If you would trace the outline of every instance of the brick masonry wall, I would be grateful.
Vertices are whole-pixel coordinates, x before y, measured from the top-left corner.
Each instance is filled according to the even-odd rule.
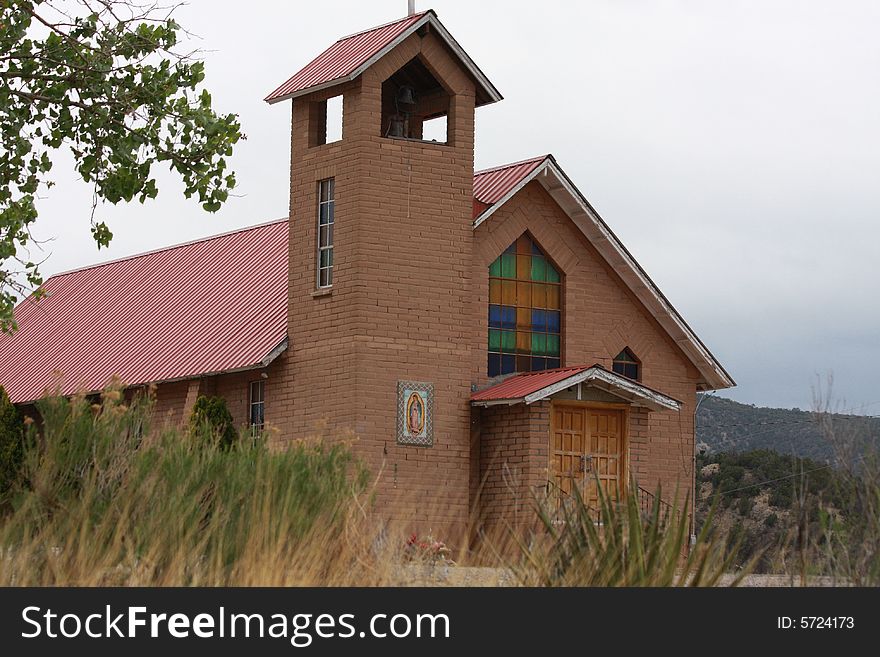
[[[320,426],[330,438],[353,431],[358,435],[356,450],[377,477],[377,506],[422,532],[453,533],[463,528],[468,516],[471,452],[470,365],[477,337],[470,323],[472,298],[470,278],[473,238],[471,225],[475,86],[435,35],[409,37],[356,81],[343,87],[343,139],[338,143],[309,147],[310,104],[339,93],[339,89],[294,100],[292,113],[289,332],[291,348],[273,394],[285,397],[281,406],[266,417],[279,425],[281,442],[314,434]],[[451,94],[447,145],[389,139],[381,136],[381,83],[417,56]],[[396,445],[397,380],[425,381],[434,385],[434,445],[430,449]],[[318,180],[335,176],[334,282],[330,293],[317,291],[315,264]]]
[[[550,419],[550,401],[545,401],[528,406],[523,405],[486,407],[480,410],[482,428],[479,458],[480,481],[476,496],[478,500],[477,530],[490,531],[532,524],[535,518],[534,505],[541,497],[548,478],[549,443],[547,429]]]
[[[152,423],[154,430],[162,430],[182,427],[188,420],[184,412],[189,384],[188,380],[170,383],[161,384],[156,387]]]
[[[642,362],[642,382],[684,403],[681,412],[651,412],[634,409],[630,417],[630,467],[639,484],[649,490],[662,483],[664,498],[671,499],[677,490],[683,498],[691,487],[694,425],[693,416],[698,373],[678,348],[539,183],[533,181],[475,231],[473,271],[475,301],[473,323],[480,335],[480,349],[474,351],[473,376],[477,385],[486,386],[486,351],[488,288],[488,266],[518,237],[527,230],[564,275],[563,340],[563,365],[590,365],[598,363],[611,370],[613,357],[628,345]]]
[[[152,422],[155,429],[176,428],[185,427],[189,421],[192,406],[197,396],[219,396],[225,399],[236,427],[243,429],[247,428],[249,421],[250,383],[257,380],[263,380],[265,400],[264,412],[271,433],[276,436],[281,431],[270,421],[270,415],[277,418],[284,410],[283,384],[281,378],[285,369],[283,364],[287,354],[282,354],[278,359],[266,368],[243,372],[225,374],[184,381],[156,385]],[[266,378],[261,377],[265,372]]]

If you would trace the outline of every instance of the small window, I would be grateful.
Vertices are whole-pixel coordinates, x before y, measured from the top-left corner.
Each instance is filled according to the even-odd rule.
[[[343,96],[341,95],[326,100],[326,143],[333,143],[341,140],[343,136]]]
[[[263,430],[264,426],[264,380],[250,382],[249,417],[249,422],[252,432],[256,433]]]
[[[629,348],[626,348],[613,359],[613,372],[634,380],[640,380],[641,370],[641,364]]]
[[[343,135],[343,96],[340,95],[323,101],[316,101],[309,104],[309,133],[308,140],[310,148],[340,141]]]
[[[318,230],[317,253],[317,282],[319,288],[328,288],[332,286],[333,280],[333,255],[335,212],[335,180],[331,178],[319,182],[318,189]]]

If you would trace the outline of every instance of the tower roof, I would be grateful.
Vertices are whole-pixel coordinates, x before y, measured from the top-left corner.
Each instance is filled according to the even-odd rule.
[[[432,9],[405,18],[342,38],[336,42],[266,97],[265,101],[272,104],[336,86],[354,80],[376,62],[411,35],[427,27],[435,32],[446,44],[462,65],[476,81],[476,106],[493,103],[503,99],[499,92],[441,23]]]

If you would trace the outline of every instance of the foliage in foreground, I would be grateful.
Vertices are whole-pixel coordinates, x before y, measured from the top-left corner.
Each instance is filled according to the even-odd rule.
[[[23,446],[23,428],[22,419],[17,409],[11,402],[4,388],[0,385],[0,513],[8,502],[8,496],[15,482],[22,463],[24,453]]]
[[[366,475],[344,444],[302,443],[278,453],[250,441],[230,449],[194,442],[176,432],[157,436],[148,432],[149,403],[136,400],[130,408],[119,402],[119,392],[105,393],[103,406],[92,406],[82,398],[49,400],[41,404],[42,434],[30,433],[24,470],[25,484],[17,497],[14,512],[0,525],[0,585],[218,585],[344,583],[355,577],[365,584],[371,576],[358,564],[363,552],[347,548],[359,538],[351,533],[357,502],[365,494]]]
[[[742,542],[730,542],[715,517],[730,509],[713,508],[690,552],[687,505],[670,509],[658,502],[646,513],[632,496],[619,505],[601,497],[599,514],[578,502],[557,514],[538,508],[539,527],[526,544],[521,534],[506,534],[481,542],[473,553],[456,543],[453,553],[442,541],[455,537],[411,535],[412,523],[383,525],[382,509],[370,505],[366,474],[344,443],[319,438],[273,453],[260,441],[243,440],[227,448],[193,438],[188,431],[151,432],[149,400],[138,399],[126,406],[119,391],[109,390],[95,406],[82,398],[47,400],[40,405],[40,434],[31,425],[27,434],[20,481],[7,510],[0,509],[0,585],[382,585],[415,583],[436,584],[429,573],[477,563],[495,567],[496,579],[528,586],[660,586],[736,584],[760,555],[741,562]],[[829,507],[808,505],[796,486],[795,505],[801,509],[818,509],[818,519],[810,523],[806,514],[794,514],[793,529],[778,548],[783,572],[806,583],[815,574],[833,574],[841,583],[876,584],[880,579],[880,478],[873,463],[865,460],[858,474],[839,473],[834,479],[852,496],[846,500],[859,522],[851,522]],[[505,550],[515,541],[516,557]]]
[[[113,204],[154,198],[159,193],[153,165],[164,164],[183,182],[184,195],[197,197],[205,211],[217,211],[235,186],[235,176],[226,167],[234,145],[243,137],[235,114],[219,115],[212,107],[211,95],[202,86],[205,76],[204,63],[177,51],[183,28],[172,19],[169,8],[136,0],[0,0],[0,149],[0,329],[11,330],[15,325],[12,312],[17,294],[42,284],[37,262],[26,254],[38,244],[30,230],[37,217],[37,200],[52,184],[52,156],[64,146],[70,152],[76,172],[93,187],[92,234],[99,247],[107,246],[113,236],[105,223],[94,216],[99,199]]]
[[[722,584],[722,577],[731,572],[734,552],[723,539],[713,534],[708,522],[689,551],[689,522],[688,505],[665,507],[658,489],[652,509],[644,514],[635,495],[630,495],[618,503],[609,499],[599,486],[599,509],[593,509],[583,502],[579,490],[575,488],[571,505],[563,506],[557,514],[539,505],[541,537],[530,545],[521,542],[522,561],[515,571],[521,583],[532,586],[626,586],[630,587],[717,586]],[[748,566],[724,585],[735,585],[750,571]]]

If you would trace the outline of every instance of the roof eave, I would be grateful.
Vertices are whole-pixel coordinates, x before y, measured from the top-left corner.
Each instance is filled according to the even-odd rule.
[[[575,385],[586,383],[597,387],[617,396],[625,395],[624,399],[635,405],[644,406],[655,411],[666,410],[680,411],[682,406],[681,402],[641,384],[599,367],[591,367],[579,373],[574,374],[568,378],[525,396],[524,400],[527,405],[535,403]],[[601,383],[606,385],[595,385]]]
[[[585,384],[607,392],[632,405],[647,408],[653,411],[662,411],[666,410],[679,411],[683,408],[682,402],[627,378],[598,366],[593,366],[575,372],[561,380],[521,397],[480,400],[472,400],[472,406],[483,407],[503,405],[515,405],[521,403],[530,405],[546,399],[574,386]]]
[[[230,369],[226,369],[195,374],[185,376],[152,381],[145,381],[136,383],[124,384],[124,388],[135,388],[152,385],[163,385],[202,378],[260,370],[267,367],[289,348],[289,339],[286,337],[260,361],[254,364]],[[16,405],[32,405],[45,397],[13,402]],[[85,391],[86,395],[98,394],[103,391],[100,389]]]
[[[264,99],[267,104],[271,105],[304,96],[322,91],[354,80],[358,76],[351,75],[339,77],[324,83],[303,89],[273,98],[271,94]]]
[[[487,209],[473,221],[473,229],[477,228],[529,183],[537,180],[625,281],[636,296],[648,309],[697,369],[705,381],[699,388],[705,391],[729,388],[735,386],[735,382],[638,263],[561,168],[552,155],[548,155],[543,162],[513,188],[500,200]],[[562,192],[576,203],[578,212],[569,210],[561,197]],[[546,178],[553,177],[559,184],[552,187]],[[621,269],[618,264],[628,265]]]
[[[453,36],[445,28],[433,10],[430,10],[426,16],[447,44],[459,58],[461,62],[483,89],[489,101],[477,103],[477,106],[481,106],[494,103],[503,100],[503,96],[500,92],[470,57]]]
[[[525,399],[520,397],[518,398],[483,400],[475,400],[471,402],[472,406],[479,407],[506,406],[512,406],[520,403],[524,403]]]

